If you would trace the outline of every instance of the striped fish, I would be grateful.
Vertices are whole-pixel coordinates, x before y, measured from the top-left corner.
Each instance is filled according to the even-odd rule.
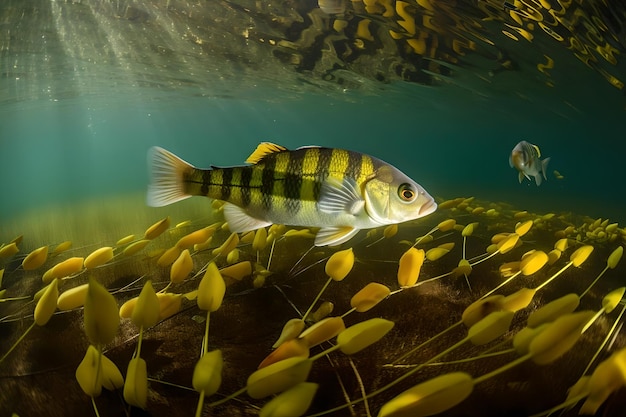
[[[374,157],[351,151],[319,147],[306,147],[290,150],[278,145],[266,142],[260,144],[245,162],[251,165],[220,168],[198,169],[162,148],[154,147],[148,152],[152,183],[148,190],[148,206],[164,206],[197,195],[225,201],[224,213],[231,232],[245,232],[267,226],[274,223],[295,226],[319,227],[315,242],[317,246],[338,245],[350,239],[360,230],[412,220],[432,213],[437,206],[432,197],[418,184],[394,167]]]
[[[532,181],[530,177],[534,177],[537,186],[541,185],[542,181],[542,177],[547,180],[546,171],[550,158],[540,161],[541,153],[539,147],[526,141],[520,141],[513,149],[509,158],[509,164],[518,170],[518,179],[521,184],[524,178],[524,177],[531,181]]]

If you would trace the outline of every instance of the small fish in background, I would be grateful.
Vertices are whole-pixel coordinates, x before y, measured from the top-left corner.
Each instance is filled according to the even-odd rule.
[[[345,0],[318,0],[318,5],[321,10],[325,13],[330,15],[335,14],[341,14],[345,12],[346,7]]]
[[[554,169],[553,173],[556,179],[560,180],[564,179],[564,177],[559,171],[555,170]]]
[[[534,177],[537,186],[541,185],[542,181],[542,177],[547,180],[546,171],[550,158],[540,161],[541,153],[539,147],[526,141],[520,141],[513,149],[509,158],[509,164],[518,170],[518,178],[520,183],[523,181],[524,177],[531,181],[532,181],[530,177]]]
[[[164,149],[155,146],[148,151],[152,183],[149,187],[147,201],[149,206],[164,206],[197,195],[225,201],[224,214],[231,231],[239,233],[265,227],[274,223],[295,226],[319,227],[315,242],[315,246],[338,245],[350,239],[360,230],[417,219],[436,211],[437,205],[434,200],[421,186],[396,168],[376,158],[352,151],[312,146],[289,150],[279,145],[265,142],[260,144],[245,162],[251,165],[220,168],[198,169]]]

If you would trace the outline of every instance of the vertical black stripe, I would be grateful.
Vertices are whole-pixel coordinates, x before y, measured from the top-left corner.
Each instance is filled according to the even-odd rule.
[[[270,211],[272,207],[272,194],[274,182],[274,176],[275,172],[274,168],[276,162],[275,157],[268,157],[264,159],[264,165],[262,173],[261,184],[262,205],[265,210]]]
[[[243,167],[241,170],[241,191],[242,207],[245,208],[249,206],[251,200],[250,183],[252,175],[252,167]]]
[[[330,163],[332,158],[332,154],[333,150],[330,148],[320,148],[320,155],[317,166],[318,172],[323,173],[323,181],[329,175],[330,167]]]
[[[289,161],[285,178],[284,187],[287,209],[290,213],[295,214],[299,211],[301,207],[300,194],[302,186],[302,168],[304,159],[306,155],[306,150],[291,152],[291,156]]]
[[[349,160],[348,162],[348,166],[346,174],[347,177],[350,177],[357,181],[359,177],[361,172],[362,158],[361,154],[352,151],[348,151]]]
[[[231,194],[231,185],[233,173],[233,169],[222,169],[222,177],[221,196],[221,200],[228,201]]]
[[[332,149],[328,148],[319,148],[319,157],[317,163],[317,172],[316,181],[313,188],[314,201],[319,201],[321,186],[324,181],[328,178],[329,174],[329,167],[332,155]]]

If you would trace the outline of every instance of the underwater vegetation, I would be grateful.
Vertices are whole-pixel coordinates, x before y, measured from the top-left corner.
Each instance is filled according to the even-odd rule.
[[[424,219],[363,231],[340,247],[314,247],[315,230],[274,225],[245,233],[231,233],[223,219],[223,202],[201,200],[202,207],[213,207],[210,217],[167,216],[137,225],[112,239],[102,223],[100,237],[86,236],[84,245],[69,240],[35,241],[26,234],[0,246],[2,269],[0,313],[0,414],[5,415],[237,415],[286,416],[355,415],[359,416],[480,415],[621,415],[625,406],[626,342],[622,329],[625,301],[623,250],[626,229],[617,223],[564,213],[533,213],[470,197],[439,201],[439,210]]]

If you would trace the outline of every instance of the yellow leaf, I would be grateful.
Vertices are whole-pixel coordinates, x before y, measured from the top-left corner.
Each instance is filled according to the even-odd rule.
[[[516,333],[513,339],[513,346],[516,351],[520,355],[525,355],[529,352],[529,348],[530,344],[534,338],[544,330],[547,324],[543,324],[535,328],[529,327],[525,327]]]
[[[144,285],[132,312],[131,320],[137,327],[146,329],[153,326],[158,322],[160,310],[160,306],[159,301],[150,280],[148,280]]]
[[[99,266],[109,261],[113,258],[113,247],[103,247],[96,250],[89,255],[84,259],[84,267],[87,269],[91,269]]]
[[[38,301],[34,311],[34,320],[37,325],[42,326],[46,324],[52,316],[57,306],[57,302],[59,294],[58,289],[58,280],[54,279],[47,287],[47,288],[41,297]]]
[[[520,236],[516,233],[512,233],[505,239],[504,239],[497,244],[497,247],[500,253],[504,254],[508,252],[514,248],[518,242]]]
[[[285,323],[278,339],[272,347],[276,348],[286,341],[293,339],[299,336],[305,327],[305,322],[301,319],[291,319]]]
[[[164,320],[169,317],[179,312],[182,304],[182,294],[164,293],[158,293],[157,297],[159,300],[159,305],[160,311],[159,320]]]
[[[306,382],[302,382],[280,394],[263,406],[259,413],[260,417],[300,417],[308,410],[318,388],[318,384]]]
[[[145,409],[147,404],[147,392],[148,388],[147,371],[146,363],[144,359],[138,357],[130,360],[127,370],[126,379],[124,386],[123,394],[125,401],[129,404],[140,408]]]
[[[220,274],[221,272],[222,277],[226,277],[234,279],[238,281],[242,280],[243,278],[252,274],[252,263],[249,261],[243,261],[227,267],[220,269]]]
[[[502,310],[502,304],[505,297],[502,295],[494,295],[478,300],[468,306],[464,311],[461,319],[465,325],[469,328],[493,312]]]
[[[237,233],[232,233],[227,239],[220,247],[216,248],[212,251],[213,256],[226,255],[231,251],[237,246],[239,242],[239,238]]]
[[[182,251],[178,247],[174,246],[165,251],[159,258],[157,261],[157,265],[161,267],[166,267],[172,265],[179,257]]]
[[[101,362],[99,359],[100,352],[92,345],[90,345],[87,350],[83,359],[77,368],[75,374],[76,379],[84,393],[91,397],[96,397],[100,395],[102,386],[102,380],[103,374],[101,371],[102,367]]]
[[[325,266],[325,273],[335,281],[342,281],[352,269],[354,264],[354,254],[352,248],[339,251],[330,256]]]
[[[441,232],[446,232],[452,230],[456,224],[456,220],[452,219],[448,219],[448,220],[443,221],[438,224],[437,227]]]
[[[34,250],[26,256],[22,262],[22,268],[25,270],[33,270],[38,268],[44,264],[47,259],[48,253],[48,246],[45,246]]]
[[[147,229],[144,235],[145,239],[151,240],[156,238],[168,229],[170,225],[170,220],[169,216],[165,218],[154,224]]]
[[[582,329],[586,324],[595,314],[591,311],[583,311],[581,312],[568,314],[560,317],[550,324],[539,334],[531,341],[529,348],[529,352],[532,356],[532,360],[537,364],[542,365],[548,364],[557,359],[569,350],[576,342],[582,334]]]
[[[264,360],[259,364],[258,369],[260,369],[282,360],[294,357],[299,357],[308,358],[310,352],[308,343],[303,339],[292,339],[286,341],[264,358]]]
[[[621,287],[611,292],[604,297],[602,301],[602,306],[606,314],[610,313],[615,309],[622,299],[626,290],[626,287]]]
[[[435,247],[428,250],[425,255],[427,260],[431,261],[435,261],[439,259],[451,251],[448,249],[439,247]]]
[[[131,256],[137,253],[146,247],[149,242],[150,244],[150,240],[146,239],[142,239],[142,240],[137,241],[127,246],[123,251],[123,255],[127,256]]]
[[[216,229],[212,225],[204,228],[200,229],[186,235],[179,239],[175,246],[182,250],[191,248],[196,244],[201,244],[207,241],[214,233]]]
[[[345,325],[343,319],[340,317],[328,317],[316,323],[312,326],[301,333],[299,337],[305,341],[310,348],[324,342],[336,336],[341,332],[345,330]]]
[[[473,390],[474,384],[471,375],[463,372],[455,372],[436,377],[415,386],[405,391],[388,402],[382,407],[378,415],[380,417],[416,417],[429,416],[441,413],[460,403],[470,395]]]
[[[536,292],[535,289],[522,288],[514,293],[506,297],[502,301],[502,309],[507,311],[516,312],[527,307],[531,302]]]
[[[587,259],[593,250],[593,246],[589,245],[584,245],[576,250],[570,257],[570,261],[572,262],[573,266],[578,267]]]
[[[119,325],[118,307],[114,297],[99,283],[92,277],[90,277],[84,308],[84,324],[85,332],[91,344],[98,346],[103,346],[112,341],[116,336]]]
[[[519,235],[520,237],[526,234],[530,229],[533,225],[533,221],[532,220],[528,220],[524,222],[517,223],[515,227],[515,233]]]
[[[409,287],[415,285],[418,279],[420,271],[424,261],[425,253],[423,249],[418,249],[411,247],[401,257],[399,261],[399,266],[397,276],[398,284],[402,287]]]
[[[217,392],[221,384],[222,380],[223,359],[221,350],[214,350],[203,355],[195,365],[192,380],[192,387],[198,392],[204,392],[207,397]]]
[[[554,300],[553,300],[534,311],[529,316],[527,322],[529,327],[534,328],[544,323],[549,323],[562,316],[573,312],[578,307],[580,300],[579,296],[575,293],[571,293]]]
[[[112,391],[116,389],[122,388],[124,384],[124,379],[118,367],[108,358],[102,353],[101,360],[102,385],[106,389]]]
[[[390,295],[390,290],[387,286],[374,282],[368,284],[353,296],[350,301],[350,305],[358,312],[366,312]]]
[[[468,339],[475,345],[482,345],[490,342],[501,336],[508,331],[515,312],[509,311],[497,311],[490,314],[472,326],[468,331]]]
[[[116,242],[116,246],[122,246],[127,244],[131,242],[135,239],[135,235],[133,235],[131,234],[120,239]]]
[[[19,248],[15,242],[10,243],[4,246],[0,246],[0,260],[5,258],[7,259],[13,256],[19,252]]]
[[[193,268],[193,261],[190,254],[188,249],[184,249],[174,263],[172,264],[170,272],[170,279],[172,283],[179,283],[185,280],[191,272]]]
[[[299,357],[295,357],[280,361],[258,370],[251,374],[247,381],[246,387],[248,395],[254,399],[258,399],[282,392],[302,382],[306,381],[312,366],[312,361],[306,358]]]
[[[349,327],[342,331],[337,337],[337,344],[343,353],[349,355],[356,353],[376,342],[386,335],[394,326],[394,322],[379,318],[374,318],[356,324]]]
[[[520,265],[520,269],[523,275],[527,276],[536,273],[540,269],[547,263],[549,259],[548,255],[544,251],[537,250],[522,258]]]
[[[217,267],[214,262],[210,262],[207,267],[206,271],[200,283],[198,288],[197,303],[199,308],[210,312],[214,312],[221,306],[225,292],[225,283]]]
[[[611,254],[609,257],[607,261],[607,265],[612,269],[614,269],[620,261],[623,254],[623,246],[618,246]]]

